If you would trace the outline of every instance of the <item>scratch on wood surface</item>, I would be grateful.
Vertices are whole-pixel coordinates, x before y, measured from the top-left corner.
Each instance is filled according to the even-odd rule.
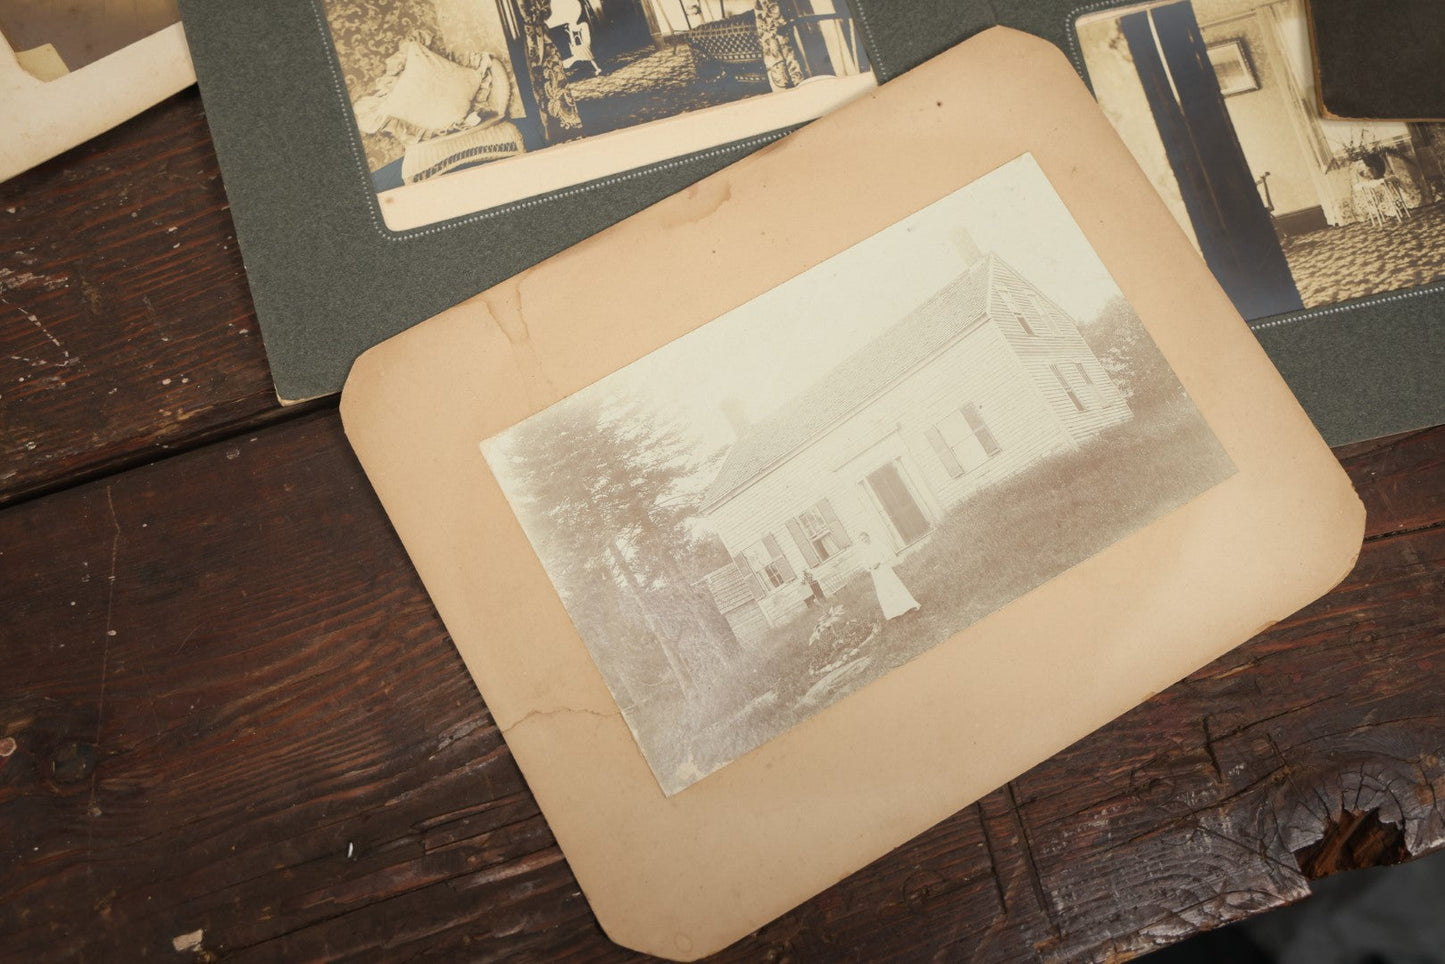
[[[442,734],[436,745],[433,756],[455,742],[469,736],[480,728],[488,726],[492,723],[491,718],[483,716],[466,720],[450,728]]]
[[[68,278],[64,276],[52,276],[26,271],[17,271],[6,268],[0,268],[0,291],[17,289],[24,287],[33,287],[37,283],[47,291],[67,286]],[[34,264],[33,259],[26,263]]]
[[[45,326],[36,315],[0,296],[0,301],[27,320],[57,349],[61,352],[62,359],[58,361],[12,354],[8,356],[11,360],[19,361],[35,368],[54,367],[65,368],[79,363],[80,359],[69,352],[60,341]]]
[[[174,652],[173,655],[178,655],[185,647],[194,636],[199,629],[199,625],[196,625],[186,636]]]
[[[1202,717],[1203,738],[1204,748],[1212,765],[1216,780],[1221,783],[1225,783],[1225,777],[1220,764],[1214,744],[1214,739],[1211,733],[1208,714]]]
[[[96,731],[94,743],[98,757],[101,743],[108,675],[108,661],[110,640],[116,635],[113,625],[113,612],[117,561],[121,532],[113,500],[112,486],[106,486],[106,495],[113,531],[102,656],[101,676],[98,699]],[[102,813],[96,805],[99,765],[92,770],[88,814],[94,818]],[[87,839],[87,856],[90,856],[90,834],[88,830]]]
[[[1006,919],[1010,912],[1008,901],[997,861],[988,827],[988,822],[980,801],[975,801],[973,807],[980,825],[980,830],[987,857],[989,862],[989,872],[993,881],[1002,914]]]
[[[1035,899],[1053,934],[1057,939],[1062,932],[1055,918],[1052,904],[1043,886],[1041,877],[1034,856],[1028,830],[1018,803],[1013,783],[1009,781],[1004,787],[1018,830],[1020,845],[1020,852]]]

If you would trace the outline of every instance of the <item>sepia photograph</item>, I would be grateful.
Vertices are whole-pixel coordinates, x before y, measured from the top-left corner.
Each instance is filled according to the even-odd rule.
[[[36,79],[47,82],[63,77],[180,21],[176,0],[0,0],[0,34],[14,53],[20,67]]]
[[[1229,478],[1236,469],[1032,156],[1026,154],[488,440],[480,448],[665,794],[671,796]]]
[[[1078,19],[1077,33],[1088,76],[1099,103],[1243,316],[1251,320],[1432,284],[1445,278],[1445,124],[1343,121],[1323,118],[1319,108],[1304,0],[1171,0],[1094,12]]]
[[[321,0],[369,170],[389,225],[405,227],[407,188],[445,177],[454,196],[419,218],[437,219],[488,203],[504,203],[772,130],[813,117],[876,86],[862,37],[846,0]],[[589,140],[606,136],[606,144],[585,148]]]

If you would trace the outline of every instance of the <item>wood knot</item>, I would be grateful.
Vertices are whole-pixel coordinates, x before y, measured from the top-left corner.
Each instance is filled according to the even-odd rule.
[[[904,900],[911,910],[918,912],[924,910],[936,896],[947,890],[947,882],[943,876],[931,870],[918,870],[905,881],[903,889]]]
[[[1302,874],[1312,881],[1340,872],[1403,863],[1411,857],[1401,825],[1381,821],[1378,810],[1362,812],[1344,810],[1337,820],[1332,818],[1327,821],[1323,838],[1294,852]]]
[[[76,741],[70,741],[60,745],[50,756],[50,770],[52,778],[59,784],[77,783],[89,778],[94,769],[96,758],[96,750],[94,746]]]

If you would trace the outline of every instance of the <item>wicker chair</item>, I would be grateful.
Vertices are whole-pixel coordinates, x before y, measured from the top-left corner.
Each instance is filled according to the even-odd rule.
[[[729,76],[740,81],[752,83],[767,83],[767,78],[762,49],[758,38],[755,13],[750,11],[697,26],[686,32],[683,37],[699,58],[717,65]]]
[[[767,72],[758,35],[755,12],[750,11],[693,27],[683,37],[699,57],[718,66],[727,74],[737,80],[754,83],[767,83]],[[792,17],[787,26],[806,76],[815,76],[816,66],[808,62],[807,47],[803,36],[805,32],[828,28],[839,30],[847,58],[851,58],[851,63],[834,65],[835,69],[854,71],[866,69],[867,59],[859,44],[851,18],[843,13],[827,13]]]

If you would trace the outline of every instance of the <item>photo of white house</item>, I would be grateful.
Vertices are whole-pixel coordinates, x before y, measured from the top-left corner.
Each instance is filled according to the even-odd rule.
[[[480,449],[665,794],[678,792],[1112,545],[1235,473],[1234,466],[1033,157],[1026,154],[492,437]]]
[[[1028,468],[1049,454],[1068,449],[1133,416],[1122,394],[1080,333],[1077,323],[996,254],[981,255],[961,231],[958,240],[970,264],[955,280],[763,423],[744,426],[699,509],[735,561],[707,575],[707,585],[739,640],[750,641],[804,609],[816,592],[829,596],[864,567],[853,545],[860,532],[899,556],[920,546],[951,509],[977,491]]]

